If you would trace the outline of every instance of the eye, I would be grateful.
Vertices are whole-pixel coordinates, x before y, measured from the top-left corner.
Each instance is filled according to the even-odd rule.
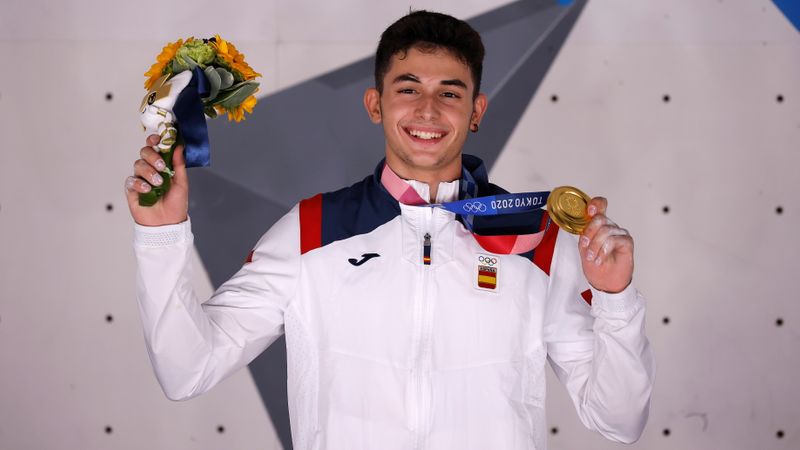
[[[447,98],[451,98],[455,99],[462,98],[457,93],[448,91],[441,94],[445,97]]]
[[[399,89],[397,92],[401,94],[414,94],[416,91],[414,89],[410,88],[401,88],[403,89]]]

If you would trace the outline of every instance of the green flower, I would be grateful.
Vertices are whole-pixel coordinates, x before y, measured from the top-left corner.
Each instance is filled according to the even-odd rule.
[[[176,60],[183,69],[191,68],[195,65],[200,65],[202,68],[210,64],[214,61],[216,53],[215,48],[210,44],[206,43],[202,40],[192,40],[187,42],[177,50]]]

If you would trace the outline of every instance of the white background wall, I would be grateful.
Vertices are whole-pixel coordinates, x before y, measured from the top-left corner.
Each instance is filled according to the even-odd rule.
[[[648,325],[659,366],[649,427],[635,449],[800,448],[800,396],[795,383],[800,371],[800,310],[796,286],[800,215],[798,164],[800,159],[800,35],[769,0],[653,0],[646,2],[590,1],[491,174],[497,183],[514,190],[529,190],[571,183],[610,199],[610,215],[635,235],[637,248],[636,285],[649,297]],[[411,7],[439,10],[465,19],[502,5],[504,1],[448,0],[414,2],[310,1],[211,2],[1,1],[0,6],[0,394],[0,449],[280,448],[249,373],[243,370],[204,396],[182,404],[164,399],[146,358],[134,296],[130,222],[123,196],[123,181],[143,142],[137,115],[145,72],[165,43],[181,37],[220,34],[236,43],[253,67],[264,74],[261,95],[266,95],[371,54],[382,30]],[[582,429],[561,385],[550,383],[548,409],[552,449],[618,447]],[[210,284],[200,271],[195,283],[201,294],[210,294]]]

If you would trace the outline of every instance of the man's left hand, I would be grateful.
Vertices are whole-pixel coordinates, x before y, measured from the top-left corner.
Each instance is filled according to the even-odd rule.
[[[623,229],[606,217],[607,200],[602,197],[595,197],[590,202],[587,208],[591,221],[581,235],[579,242],[579,250],[581,257],[584,274],[589,283],[597,290],[614,293],[624,290],[631,283],[634,264],[633,254],[634,248],[633,240],[627,230]]]

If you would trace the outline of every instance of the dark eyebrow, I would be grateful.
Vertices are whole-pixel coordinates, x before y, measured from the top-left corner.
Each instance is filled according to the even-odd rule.
[[[467,89],[467,85],[462,80],[458,79],[452,79],[450,80],[442,80],[440,84],[448,86],[457,86],[462,88],[466,90]]]
[[[405,73],[407,74],[402,74],[398,76],[394,79],[392,83],[396,83],[406,81],[420,83],[420,80],[414,75],[410,73]]]
[[[420,83],[420,80],[413,74],[409,73],[405,73],[398,76],[394,79],[392,83],[397,83],[406,81],[411,82]],[[460,87],[466,90],[467,86],[466,83],[459,79],[450,79],[446,80],[442,80],[439,84],[446,86],[455,86]]]

